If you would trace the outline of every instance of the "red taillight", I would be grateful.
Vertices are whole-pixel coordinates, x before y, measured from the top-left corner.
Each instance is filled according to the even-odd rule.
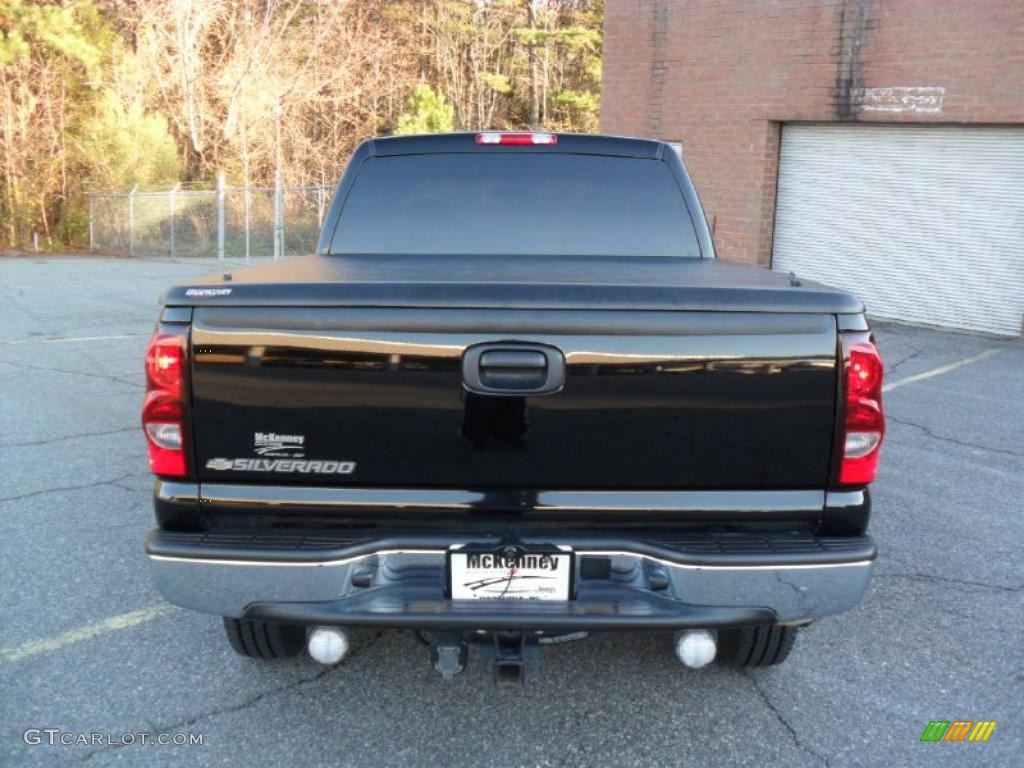
[[[847,485],[866,485],[874,480],[877,469],[880,448],[885,430],[884,416],[881,399],[884,364],[876,347],[871,342],[858,342],[850,347],[850,360],[847,371],[846,403],[843,442],[843,449],[838,482]]]
[[[185,353],[185,337],[156,331],[150,343],[146,355],[146,397],[142,412],[142,422],[147,442],[151,470],[159,476],[184,477],[188,473],[184,441],[185,430],[184,381]]]
[[[551,133],[535,132],[483,132],[476,135],[476,143],[481,144],[504,145],[557,145],[557,135]]]
[[[180,337],[172,336],[161,336],[158,332],[152,339],[146,355],[146,364],[147,384],[154,389],[158,389],[180,395],[182,381],[183,349]]]

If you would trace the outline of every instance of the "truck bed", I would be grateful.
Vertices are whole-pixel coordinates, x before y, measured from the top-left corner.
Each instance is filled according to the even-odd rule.
[[[192,304],[192,411],[198,475],[204,481],[389,487],[577,489],[820,489],[827,486],[835,427],[837,316],[861,311],[860,303],[847,293],[812,284],[790,285],[790,278],[752,267],[698,259],[449,258],[445,257],[317,257],[242,270],[215,285],[231,293],[191,299],[180,285],[167,296],[167,305]],[[510,345],[557,349],[566,367],[564,387],[554,393],[492,398],[466,392],[463,358],[475,345]],[[302,450],[261,453],[253,442],[257,434],[302,435]],[[353,462],[355,470],[342,476],[269,461],[273,458]]]

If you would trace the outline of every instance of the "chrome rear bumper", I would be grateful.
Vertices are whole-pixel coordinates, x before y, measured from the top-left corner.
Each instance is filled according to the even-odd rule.
[[[799,623],[846,611],[859,603],[868,587],[876,550],[870,538],[756,537],[758,543],[728,535],[668,544],[589,537],[521,539],[521,544],[568,544],[575,552],[577,575],[587,558],[609,559],[611,571],[598,578],[577,578],[575,599],[564,603],[446,600],[446,553],[452,544],[499,542],[425,535],[384,540],[340,541],[278,537],[176,534],[153,531],[146,545],[157,586],[167,600],[182,607],[223,616],[367,626],[570,629],[674,629],[764,623]]]

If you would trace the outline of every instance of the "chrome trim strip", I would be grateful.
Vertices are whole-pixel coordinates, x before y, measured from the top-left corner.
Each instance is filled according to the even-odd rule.
[[[825,494],[821,491],[783,491],[543,491],[537,494],[537,508],[545,510],[572,511],[598,510],[605,511],[696,511],[721,512],[733,511],[752,512],[821,511]]]
[[[410,508],[467,510],[487,500],[485,493],[459,490],[346,488],[307,486],[281,486],[205,483],[200,486],[200,500],[207,503],[219,503],[257,507],[273,507],[303,505],[336,508],[379,507],[402,509]]]
[[[447,550],[439,549],[388,549],[374,552],[337,559],[314,561],[286,561],[223,559],[183,557],[149,554],[150,560],[179,563],[206,564],[236,566],[282,567],[326,567],[346,565],[365,559],[382,556],[399,555],[434,555],[443,556]]]
[[[155,496],[158,501],[173,503],[196,503],[200,497],[200,485],[193,482],[182,482],[162,480],[157,480],[155,488]]]
[[[865,493],[861,490],[856,491],[830,491],[825,494],[825,506],[828,508],[840,508],[862,506],[865,502]]]
[[[344,565],[375,557],[397,555],[432,555],[443,556],[447,552],[443,549],[424,549],[420,550],[408,549],[389,549],[338,559],[314,561],[231,560],[223,559],[183,557],[149,554],[151,560],[179,563],[208,564],[232,566],[289,567],[327,567]],[[651,555],[623,550],[573,550],[575,556],[593,556],[630,557],[646,560],[670,567],[697,570],[731,570],[744,571],[790,569],[819,569],[869,566],[875,561],[867,560],[838,563],[806,564],[721,565],[709,564],[698,565],[656,557]]]
[[[307,506],[343,509],[364,507],[406,509],[443,509],[462,510],[519,507],[533,508],[539,512],[584,511],[658,512],[821,512],[825,503],[825,492],[816,490],[728,491],[581,491],[543,490],[531,495],[499,490],[488,491],[433,489],[344,488],[309,486],[254,485],[223,483],[201,483],[199,497],[202,502],[270,508],[285,506]]]

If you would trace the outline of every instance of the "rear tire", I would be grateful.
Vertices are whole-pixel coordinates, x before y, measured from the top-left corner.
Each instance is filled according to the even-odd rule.
[[[263,660],[274,660],[294,657],[306,646],[306,631],[304,626],[235,619],[224,617],[224,627],[228,640],[233,650],[240,655]]]
[[[743,627],[738,629],[720,630],[718,634],[718,652],[717,657],[720,664],[737,668],[753,668],[777,665],[785,661],[793,648],[798,630],[798,627],[775,625],[771,626]]]

